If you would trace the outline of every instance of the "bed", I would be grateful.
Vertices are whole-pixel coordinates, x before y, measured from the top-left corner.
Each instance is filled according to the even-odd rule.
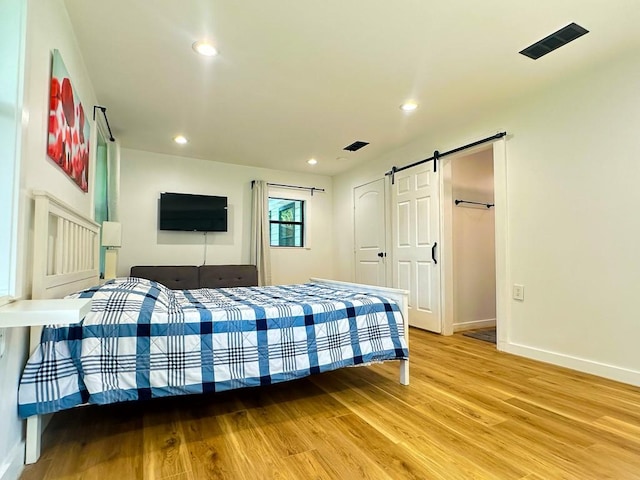
[[[97,277],[83,278],[82,282],[68,282],[57,274],[55,280],[51,278],[51,260],[42,263],[50,267],[34,268],[34,296],[37,275],[49,278],[44,284],[62,283],[52,291],[66,293],[72,298],[92,298],[92,310],[79,324],[50,326],[33,333],[32,354],[25,368],[19,391],[19,413],[30,423],[49,413],[87,403],[101,404],[166,396],[211,392],[276,383],[344,367],[399,359],[401,384],[409,384],[406,291],[312,278],[308,284],[283,286],[180,289],[171,289],[157,281],[136,277],[118,278],[99,286]],[[76,217],[78,222],[87,220],[47,194],[37,196],[34,235],[49,239],[38,246],[55,257],[62,247],[59,231],[74,231],[74,226],[59,228],[58,217],[63,206],[65,218]],[[37,447],[36,451],[26,455],[28,463],[38,460],[41,429],[28,427],[27,449]],[[64,260],[68,265],[86,268],[86,263]],[[70,266],[62,276],[77,275]]]

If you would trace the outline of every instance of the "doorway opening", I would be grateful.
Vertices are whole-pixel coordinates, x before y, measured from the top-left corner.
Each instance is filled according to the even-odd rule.
[[[449,290],[449,320],[453,332],[495,328],[496,324],[496,269],[495,246],[495,208],[494,187],[493,150],[490,146],[480,150],[459,155],[445,161],[443,165],[443,205],[449,208],[443,208],[443,235],[446,239],[448,255],[447,264],[444,270],[445,291]]]
[[[507,226],[506,163],[505,140],[503,139],[487,147],[483,146],[449,158],[442,164],[442,217],[443,251],[442,295],[443,311],[442,317],[444,334],[475,331],[480,333],[479,339],[493,341],[499,350],[507,337],[508,300],[507,261]],[[461,200],[474,203],[462,203],[455,200]]]

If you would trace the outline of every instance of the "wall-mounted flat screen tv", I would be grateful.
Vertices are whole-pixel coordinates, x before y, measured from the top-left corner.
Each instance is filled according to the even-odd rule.
[[[227,197],[176,193],[161,193],[159,207],[159,230],[217,232],[227,232]]]

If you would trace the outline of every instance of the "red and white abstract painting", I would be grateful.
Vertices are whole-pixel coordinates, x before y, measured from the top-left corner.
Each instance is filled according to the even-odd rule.
[[[50,105],[48,129],[48,139],[47,154],[84,192],[88,192],[89,148],[90,126],[87,120],[83,106],[78,97],[69,77],[68,73],[58,50],[53,50],[53,57],[50,91]]]

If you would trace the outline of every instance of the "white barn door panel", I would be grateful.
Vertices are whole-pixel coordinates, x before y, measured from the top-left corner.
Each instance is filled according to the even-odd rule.
[[[440,270],[438,261],[439,225],[439,185],[437,173],[433,172],[433,162],[425,165],[407,170],[396,174],[393,189],[393,287],[409,290],[409,322],[412,326],[438,333],[442,331],[440,312]]]

